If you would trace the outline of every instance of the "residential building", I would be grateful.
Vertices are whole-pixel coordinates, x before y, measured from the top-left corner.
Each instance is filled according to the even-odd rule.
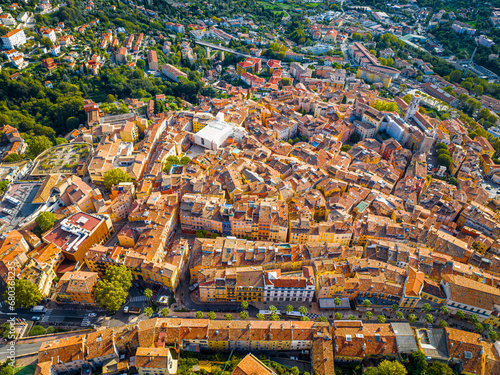
[[[315,288],[316,290],[313,270],[310,266],[302,267],[302,273],[282,274],[280,269],[265,271],[264,278],[264,302],[268,302],[279,305],[285,304],[288,302],[311,302],[314,296]]]
[[[46,243],[52,243],[61,249],[65,257],[70,260],[75,261],[82,262],[85,254],[88,249],[96,244],[100,244],[110,237],[113,230],[113,226],[110,219],[104,216],[87,214],[81,212],[72,215],[62,220],[60,224],[42,236],[42,240]]]
[[[97,272],[89,272],[77,271],[75,272],[65,272],[61,277],[58,283],[56,290],[58,300],[64,302],[85,305],[92,305],[96,304],[94,293],[94,289],[99,279]]]
[[[149,69],[153,71],[157,71],[159,69],[158,66],[158,60],[156,51],[152,50],[148,50],[147,54],[148,64]]]
[[[23,29],[15,29],[10,31],[6,34],[2,36],[2,41],[4,50],[5,49],[11,49],[20,46],[24,45],[26,42],[26,37]]]

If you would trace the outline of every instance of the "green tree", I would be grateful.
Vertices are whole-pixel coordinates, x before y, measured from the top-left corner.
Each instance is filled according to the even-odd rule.
[[[269,311],[271,311],[271,313],[275,313],[277,310],[276,306],[272,305],[269,306]]]
[[[383,324],[384,323],[386,322],[386,318],[385,316],[381,314],[382,315],[378,315],[377,319],[379,323]]]
[[[410,323],[415,323],[417,320],[417,318],[415,314],[409,314],[407,318]]]
[[[340,298],[336,297],[335,299],[334,297],[334,301],[335,307],[340,306],[341,302]]]
[[[319,322],[328,322],[328,321],[327,317],[323,316],[320,316],[318,319]]]
[[[447,314],[449,313],[449,309],[445,306],[441,306],[440,309],[443,314]]]
[[[152,316],[154,312],[152,308],[150,307],[146,307],[144,310],[144,314],[148,317],[151,317]]]
[[[38,304],[43,298],[43,297],[37,287],[30,281],[23,279],[15,279],[13,286],[14,286],[13,295],[11,290],[10,299],[9,297],[8,288],[3,294],[4,300],[9,302],[10,307],[11,306],[10,302],[13,302],[15,308],[25,308],[34,306]]]
[[[29,336],[35,336],[44,335],[45,333],[45,328],[39,325],[36,325],[32,327],[29,333]]]
[[[246,301],[242,301],[241,304],[241,308],[244,310],[248,309],[249,305],[250,304]]]
[[[425,318],[425,320],[429,323],[433,323],[434,321],[434,317],[430,314],[426,314],[424,318]]]
[[[474,323],[478,323],[479,320],[478,319],[477,315],[473,314],[470,314],[469,319],[470,317],[470,320]]]
[[[215,320],[216,318],[216,314],[212,311],[211,311],[207,313],[207,318],[210,320]]]
[[[371,305],[371,301],[370,301],[367,299],[365,299],[362,304],[364,304],[362,305],[366,308],[369,308]]]
[[[482,333],[484,331],[484,327],[481,323],[477,322],[478,323],[474,323],[474,330],[478,333]]]
[[[444,166],[448,168],[451,164],[451,157],[448,155],[444,154],[437,156],[437,163],[442,166]]]
[[[341,151],[348,152],[352,147],[350,145],[346,144],[341,146]]]
[[[397,304],[393,304],[391,307],[391,309],[395,312],[397,312],[399,310],[399,306]]]
[[[167,317],[170,313],[170,310],[167,308],[162,308],[161,310],[161,314],[163,317]]]
[[[98,282],[94,290],[94,294],[99,305],[100,306],[111,311],[117,311],[126,301],[128,294],[128,292],[132,284],[132,276],[131,271],[121,264],[120,266],[110,266],[106,271],[104,279]]]
[[[195,233],[195,237],[198,238],[206,238],[207,236],[207,231],[205,230],[197,230]]]
[[[0,195],[4,193],[9,185],[10,183],[10,181],[6,180],[1,180],[0,183]]]
[[[46,330],[46,334],[51,334],[56,333],[56,331],[55,327],[51,326],[49,326]]]
[[[291,370],[290,375],[300,375],[300,371],[299,371],[298,367],[295,366],[291,368],[290,370],[290,372]]]
[[[3,161],[8,163],[20,161],[22,159],[20,155],[14,152],[13,153],[9,153],[3,160]]]
[[[196,314],[196,318],[199,319],[203,319],[203,315],[204,315],[202,311],[197,311]]]
[[[407,367],[406,367],[408,372],[413,375],[417,375],[424,374],[427,367],[427,363],[425,354],[424,353],[420,351],[415,351],[417,352],[414,352],[410,355],[409,360]]]
[[[354,315],[350,314],[348,317],[349,320],[355,320],[356,319]]]
[[[476,85],[478,86],[474,86],[473,90],[472,90],[474,94],[478,97],[479,97],[483,94],[484,90],[484,87],[481,85]]]
[[[118,184],[122,182],[131,182],[132,180],[131,178],[126,172],[119,168],[116,168],[105,172],[104,177],[104,184],[107,189],[110,190],[112,186]]]
[[[264,320],[264,315],[260,313],[257,313],[256,315],[256,319],[261,321]]]
[[[246,320],[248,317],[249,316],[247,311],[241,311],[239,314],[241,320]]]
[[[270,317],[270,320],[273,321],[278,321],[280,320],[280,316],[274,312],[273,312]]]
[[[498,333],[495,331],[491,329],[488,331],[490,339],[493,341],[497,341],[498,339]]]
[[[392,361],[384,360],[379,364],[377,368],[379,373],[379,375],[405,375],[408,373],[406,369],[400,362],[396,361]]]
[[[143,293],[146,298],[148,298],[148,300],[150,300],[153,294],[152,290],[148,288],[146,288]]]
[[[305,317],[304,315],[300,317],[300,320],[303,321],[310,321],[310,318],[306,316]]]
[[[228,313],[224,315],[224,319],[229,321],[232,320],[233,320],[233,318],[232,314]]]
[[[287,313],[288,313],[292,312],[294,308],[293,307],[292,305],[288,304],[285,309]]]
[[[52,147],[52,142],[46,136],[42,135],[38,136],[34,136],[27,140],[28,145],[28,149],[27,154],[31,159],[33,159],[44,151]]]
[[[342,318],[342,314],[338,312],[336,314],[335,312],[334,319],[337,320],[341,320]]]
[[[431,311],[431,307],[429,303],[424,303],[423,308],[423,309],[425,312],[429,312]]]
[[[398,320],[400,320],[404,318],[404,314],[400,311],[398,311],[397,313],[396,311],[396,316]]]
[[[40,212],[35,220],[36,223],[43,233],[50,229],[54,226],[56,222],[56,218],[54,214],[51,212],[47,211],[44,211]]]
[[[429,375],[454,375],[454,373],[452,369],[447,365],[441,362],[436,361],[427,367],[426,374]]]
[[[365,314],[368,320],[372,319],[373,315],[373,313],[369,311],[368,312],[367,310]]]
[[[458,70],[455,70],[450,73],[450,82],[454,83],[459,82],[462,76],[462,72]]]
[[[307,312],[308,312],[306,307],[305,306],[301,306],[298,308],[298,312],[302,315],[303,315],[303,316],[307,314]]]
[[[445,320],[441,320],[439,323],[439,327],[442,328],[444,328],[448,326],[448,324]]]
[[[462,311],[460,310],[456,312],[456,317],[459,319],[464,319],[465,317],[465,313]]]

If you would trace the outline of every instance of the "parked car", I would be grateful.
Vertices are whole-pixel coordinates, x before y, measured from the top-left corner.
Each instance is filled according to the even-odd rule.
[[[95,317],[98,315],[96,313],[92,312],[87,315],[90,317]]]
[[[39,321],[41,318],[38,316],[34,316],[30,319],[34,321]]]

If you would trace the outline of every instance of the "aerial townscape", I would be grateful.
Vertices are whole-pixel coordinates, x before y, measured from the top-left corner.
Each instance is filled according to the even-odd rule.
[[[184,0],[0,0],[0,375],[454,375],[500,374],[500,0],[477,1],[449,0]]]

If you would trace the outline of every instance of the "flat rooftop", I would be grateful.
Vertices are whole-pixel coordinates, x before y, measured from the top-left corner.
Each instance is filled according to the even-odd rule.
[[[63,250],[72,253],[76,252],[80,244],[84,242],[89,236],[92,231],[97,227],[101,220],[95,217],[85,213],[77,213],[63,220],[58,226],[43,237],[44,241],[54,244]]]

